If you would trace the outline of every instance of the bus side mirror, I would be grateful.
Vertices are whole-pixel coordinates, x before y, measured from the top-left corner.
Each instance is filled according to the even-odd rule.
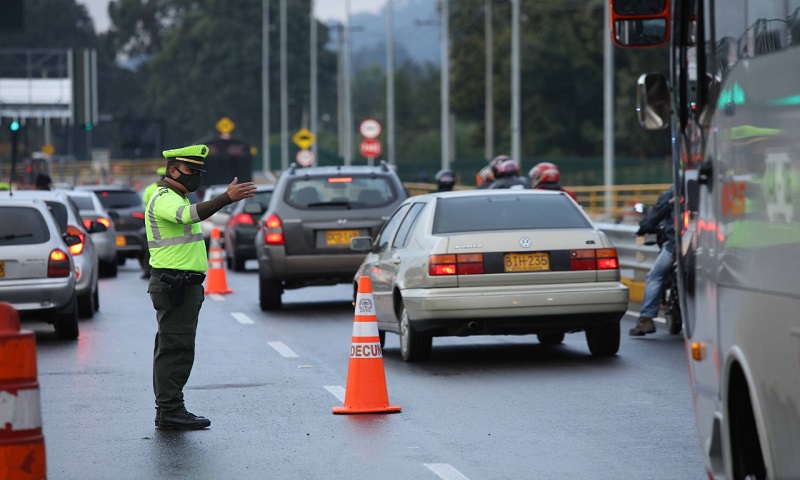
[[[666,42],[669,35],[669,19],[670,9],[669,0],[610,0],[610,28],[613,42],[618,46],[626,48],[638,48],[658,46]]]
[[[664,129],[669,125],[670,109],[670,98],[669,85],[666,77],[662,74],[652,74],[642,74],[637,81],[636,94],[636,108],[638,121],[643,128],[647,130],[660,130]]]

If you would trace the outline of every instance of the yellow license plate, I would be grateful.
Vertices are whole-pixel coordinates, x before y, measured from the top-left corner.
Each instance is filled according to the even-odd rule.
[[[4,261],[0,261],[0,278],[5,276],[5,265]]]
[[[326,232],[326,245],[350,245],[350,239],[358,236],[360,230],[331,230]]]
[[[534,253],[509,253],[504,255],[504,272],[520,272],[545,271],[549,271],[549,254],[544,252],[538,252]]]
[[[125,246],[127,245],[126,241],[126,237],[123,235],[117,235],[116,238],[116,245],[119,246]]]

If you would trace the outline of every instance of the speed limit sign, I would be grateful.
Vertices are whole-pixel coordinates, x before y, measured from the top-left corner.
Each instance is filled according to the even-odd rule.
[[[377,138],[380,134],[382,130],[381,125],[377,120],[373,119],[367,119],[362,121],[359,128],[359,131],[362,136],[367,139],[373,139]]]
[[[304,149],[298,151],[296,155],[296,161],[300,166],[307,167],[313,165],[314,161],[314,153],[310,150]]]

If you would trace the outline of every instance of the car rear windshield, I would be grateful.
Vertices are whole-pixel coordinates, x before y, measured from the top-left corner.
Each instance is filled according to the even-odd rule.
[[[591,225],[573,202],[563,195],[487,195],[438,199],[433,228],[433,234],[444,234],[501,230],[556,229],[581,228],[591,228]]]
[[[330,176],[302,177],[294,180],[288,185],[284,199],[288,205],[298,208],[314,208],[323,207],[356,209],[386,206],[396,199],[397,195],[389,176],[358,175],[335,175]]]
[[[78,208],[81,210],[94,210],[94,205],[91,198],[87,196],[70,195],[70,197]]]
[[[96,193],[102,204],[106,209],[117,209],[138,206],[142,206],[142,200],[135,191],[119,190],[105,190],[103,191],[97,191]]]
[[[0,246],[24,245],[44,243],[50,239],[50,233],[46,222],[39,210],[28,207],[0,207]]]

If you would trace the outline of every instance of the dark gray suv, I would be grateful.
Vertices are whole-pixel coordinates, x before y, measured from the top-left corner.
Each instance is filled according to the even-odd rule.
[[[366,254],[362,252],[353,252],[350,247],[350,238],[362,236],[375,237],[387,219],[408,195],[393,166],[382,162],[380,166],[350,166],[299,168],[291,167],[279,177],[268,208],[259,221],[260,234],[256,236],[255,244],[259,266],[259,296],[261,310],[280,310],[283,290],[313,286],[351,283],[354,275]]]

